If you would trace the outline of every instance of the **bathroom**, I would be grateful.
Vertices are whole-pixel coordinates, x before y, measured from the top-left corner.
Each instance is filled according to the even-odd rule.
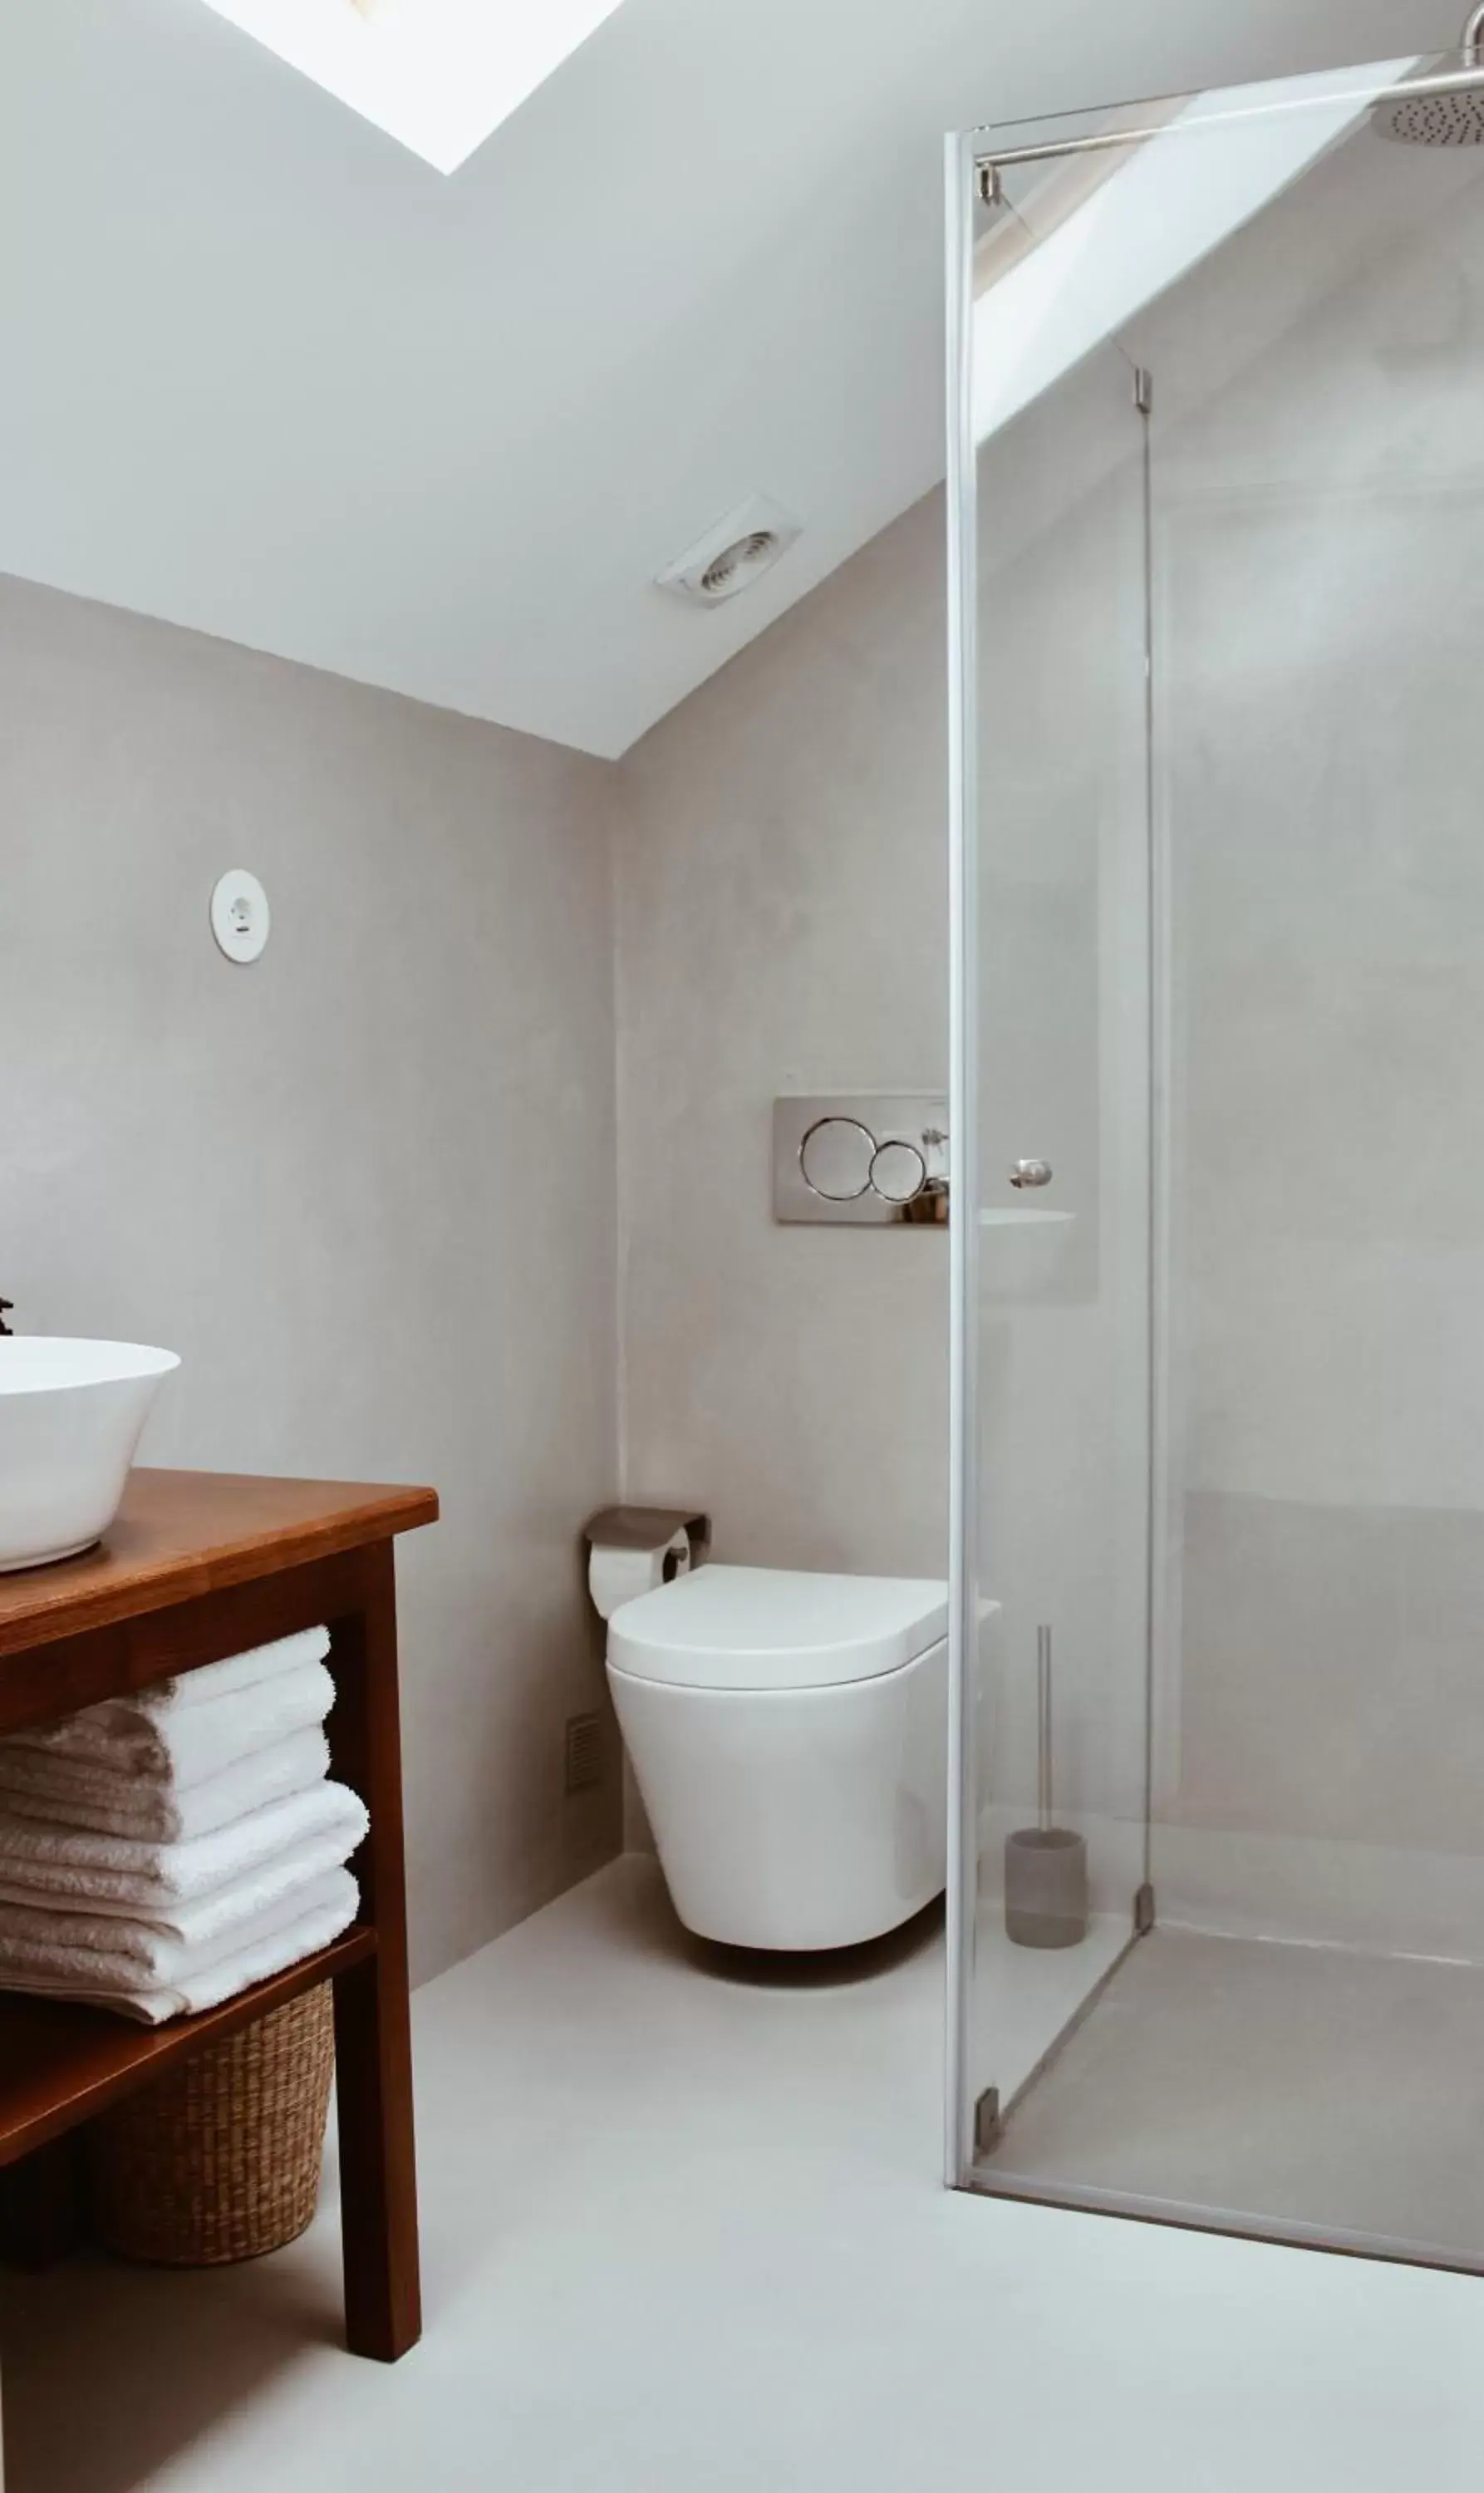
[[[964,913],[953,908],[943,367],[942,135],[982,124],[1436,55],[1457,43],[1457,7],[1275,0],[1082,9],[627,0],[451,175],[430,167],[200,0],[6,0],[0,1284],[17,1335],[162,1344],[178,1356],[139,1449],[145,1464],[194,1473],[431,1485],[441,1517],[397,1548],[425,2335],[390,2366],[343,2345],[333,2153],[319,2219],[293,2247],[205,2278],[84,2250],[0,2283],[9,2493],[488,2480],[497,2465],[539,2492],[616,2484],[938,2484],[984,2452],[1078,2481],[1371,2487],[1472,2483],[1479,2394],[1468,2359],[1478,2277],[1394,2259],[1298,2256],[1295,2232],[1394,2232],[1366,2207],[1309,2205],[1308,2182],[1347,2096],[1375,2106],[1339,2159],[1345,2182],[1388,2153],[1410,2189],[1430,2129],[1467,2157],[1468,1980],[1380,2013],[1394,2049],[1334,2064],[1285,2057],[1286,2029],[1251,2010],[1273,2095],[1261,2108],[1192,2040],[1183,1998],[1143,2026],[1200,2091],[1162,2094],[1132,2179],[1104,2069],[1102,2125],[1052,2121],[1055,2073],[1073,2074],[1141,1953],[1044,2014],[1032,2000],[1026,2069],[1073,2027],[1040,2095],[943,2188],[944,1942],[934,1907],[854,1957],[727,1955],[670,1915],[587,1598],[583,1524],[616,1500],[705,1515],[708,1566],[944,1580],[965,1453],[953,1417],[970,1367],[984,1406],[983,1665],[997,1694],[975,1720],[974,1884],[988,1923],[1004,1836],[1037,1814],[1034,1628],[1054,1622],[1054,1806],[1083,1828],[1096,1906],[1093,1942],[1142,1882],[1147,1839],[1161,1923],[1457,1969],[1469,1944],[1471,933],[1484,921],[1466,832],[1478,205],[1469,153],[1384,148],[1369,131],[1291,168],[1247,226],[1119,312],[1153,379],[1151,427],[1108,324],[978,460],[981,1302],[966,1338],[948,1228],[775,1218],[774,1103],[949,1096]],[[959,2122],[1024,2077],[997,2058],[1024,2003],[1002,1978],[1063,1976],[1083,1949],[980,1951],[969,1972],[959,1891]],[[719,518],[761,496],[804,524],[745,593],[701,612],[655,578]],[[226,958],[207,905],[230,868],[257,877],[272,912],[261,958]],[[1221,2202],[1275,2243],[1209,2231],[1211,2201],[1248,2178],[1209,2135],[1262,2131],[1261,2205]],[[1192,2230],[1095,2212],[1099,2190],[1204,2209]],[[1164,1064],[1166,1154],[1150,1212],[1152,1067]],[[1037,166],[1006,167],[1004,189],[1036,231]],[[1164,839],[1164,914],[1149,907],[1148,813]],[[1449,2167],[1397,2221],[1435,2228]],[[1013,1164],[1044,1153],[1045,1195],[1010,1183]]]

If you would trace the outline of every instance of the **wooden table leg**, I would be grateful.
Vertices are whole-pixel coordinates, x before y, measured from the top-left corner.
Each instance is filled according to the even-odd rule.
[[[371,1836],[352,1865],[361,1883],[364,1914],[379,1937],[376,1955],[337,1979],[335,1986],[338,2105],[347,2342],[351,2352],[383,2361],[396,2361],[422,2333],[414,2143],[393,1549],[386,1542],[366,1553],[366,1603],[359,1615],[334,1623],[332,1662],[339,1693],[330,1723],[334,1773],[360,1792],[371,1811]]]

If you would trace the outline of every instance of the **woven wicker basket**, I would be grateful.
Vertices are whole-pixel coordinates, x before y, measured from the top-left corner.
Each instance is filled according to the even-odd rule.
[[[315,2211],[334,2059],[331,1988],[327,1983],[195,2055],[92,2123],[86,2131],[93,2231],[103,2245],[132,2260],[179,2267],[205,2267],[250,2259],[281,2247],[305,2231]]]

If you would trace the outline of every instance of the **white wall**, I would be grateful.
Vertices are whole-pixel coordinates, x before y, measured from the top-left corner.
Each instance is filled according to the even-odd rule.
[[[182,1353],[144,1449],[156,1463],[432,1482],[444,1499],[443,1522],[400,1544],[412,1918],[417,1970],[425,1975],[481,1943],[606,1857],[618,1841],[616,1760],[595,1799],[562,1800],[562,1721],[603,1697],[576,1536],[584,1513],[610,1494],[616,1466],[610,872],[607,770],[558,749],[52,592],[0,581],[0,1283],[24,1330],[143,1337]],[[237,862],[262,873],[276,913],[272,944],[255,969],[228,967],[207,932],[207,899],[217,874]]]
[[[1020,8],[962,0],[631,0],[447,183],[198,6],[10,0],[0,101],[0,227],[29,240],[6,269],[6,380],[0,399],[0,566],[604,752],[616,752],[941,476],[941,133],[948,128],[1454,41],[1464,0],[1040,0]],[[650,587],[659,566],[758,488],[810,522],[789,561],[744,599],[698,618]]]

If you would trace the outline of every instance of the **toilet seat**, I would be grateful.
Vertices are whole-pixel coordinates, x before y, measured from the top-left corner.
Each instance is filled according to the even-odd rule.
[[[899,1670],[940,1644],[947,1632],[948,1588],[942,1581],[832,1575],[710,1564],[620,1607],[609,1620],[608,1657],[610,1670],[632,1679],[697,1691],[803,1692],[874,1680]]]

